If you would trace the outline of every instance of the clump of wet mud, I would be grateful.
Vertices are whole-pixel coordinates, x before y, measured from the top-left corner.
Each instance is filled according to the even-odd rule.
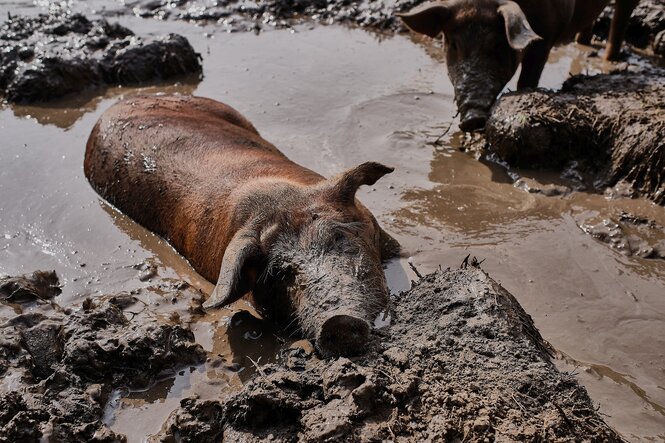
[[[665,57],[665,0],[641,0],[633,12],[629,21],[625,36],[625,41],[640,49],[649,48],[657,55]],[[613,6],[607,6],[593,26],[593,32],[600,39],[606,40],[608,37],[614,10]]]
[[[423,0],[365,0],[359,1],[337,0],[270,0],[257,2],[241,0],[226,2],[211,2],[203,0],[139,0],[125,3],[133,13],[141,17],[150,17],[162,19],[172,18],[193,21],[215,21],[232,31],[258,31],[264,28],[288,28],[305,20],[312,20],[327,24],[348,24],[380,30],[395,30],[403,28],[394,12],[405,11],[425,1]]]
[[[253,379],[238,392],[217,405],[189,398],[172,414],[155,441],[190,441],[190,431],[195,425],[206,429],[206,438],[197,441],[305,441],[488,441],[499,440],[522,441],[621,441],[620,437],[603,422],[586,391],[570,374],[559,372],[550,360],[550,349],[515,298],[479,268],[440,271],[425,277],[394,300],[392,326],[374,331],[373,341],[363,357],[319,360],[310,346],[293,346],[283,352],[281,363],[261,366]]]
[[[582,230],[598,240],[607,244],[614,249],[627,256],[635,256],[650,259],[665,259],[665,227],[659,225],[654,221],[625,212],[623,212],[616,217],[602,218],[592,217],[577,221]]]
[[[10,102],[26,103],[44,101],[93,87],[108,85],[127,85],[168,79],[187,74],[201,75],[202,69],[199,56],[185,38],[176,34],[154,38],[141,38],[125,27],[102,20],[91,21],[81,14],[71,14],[63,12],[34,17],[10,17],[0,28],[0,90]]]
[[[578,75],[567,80],[559,92],[540,90],[532,92],[506,94],[497,101],[486,127],[485,134],[489,148],[510,165],[529,168],[564,169],[573,163],[577,170],[592,177],[591,183],[600,191],[612,187],[608,192],[614,195],[631,196],[643,195],[659,204],[665,204],[665,145],[662,138],[665,133],[665,70],[653,66],[591,76]]]
[[[183,365],[200,363],[205,357],[203,349],[195,343],[193,332],[178,325],[155,322],[141,323],[129,321],[121,309],[132,304],[131,297],[112,297],[97,301],[87,299],[76,309],[63,309],[45,297],[11,300],[18,313],[0,326],[0,374],[3,380],[0,384],[0,442],[63,441],[86,441],[107,442],[124,441],[126,437],[114,433],[103,422],[103,412],[112,389],[120,387],[147,387],[159,374]],[[48,288],[58,287],[56,274],[36,272],[33,276],[48,276]],[[8,280],[15,282],[30,280],[22,277]],[[34,279],[24,287],[35,286]],[[10,300],[3,299],[5,307]]]
[[[15,277],[4,277],[0,278],[0,300],[20,303],[23,301],[48,300],[60,294],[61,290],[59,284],[59,280],[55,271],[36,271],[32,274]]]

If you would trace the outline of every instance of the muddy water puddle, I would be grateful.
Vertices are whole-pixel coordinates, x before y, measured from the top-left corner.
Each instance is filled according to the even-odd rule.
[[[101,201],[85,181],[82,170],[85,141],[95,121],[118,98],[142,92],[192,93],[228,102],[249,118],[264,136],[295,161],[327,176],[369,159],[396,166],[398,170],[359,194],[361,199],[405,246],[404,258],[388,264],[386,272],[392,291],[405,290],[414,276],[407,260],[423,273],[439,267],[456,267],[468,253],[484,260],[483,268],[515,295],[553,346],[561,353],[560,368],[576,372],[612,425],[630,439],[665,440],[665,261],[625,255],[626,251],[589,235],[584,229],[601,224],[624,223],[626,231],[655,245],[665,237],[665,209],[644,200],[609,199],[602,195],[580,192],[575,178],[513,170],[459,151],[465,137],[457,131],[452,89],[436,46],[427,47],[404,36],[387,37],[335,26],[249,34],[227,34],[209,27],[120,16],[120,22],[141,34],[176,32],[185,35],[203,57],[204,79],[138,89],[122,88],[88,92],[81,97],[44,106],[4,106],[0,111],[0,159],[5,167],[0,170],[0,273],[15,275],[38,269],[56,269],[64,286],[56,302],[63,306],[79,303],[86,297],[127,292],[142,300],[144,309],[135,313],[141,321],[180,321],[188,323],[211,358],[203,365],[165,374],[149,390],[138,392],[116,391],[106,411],[107,424],[137,442],[156,432],[182,397],[219,398],[244,382],[262,363],[276,359],[278,348],[291,342],[245,312],[252,309],[242,301],[231,310],[220,310],[205,316],[191,312],[187,301],[212,289],[166,244]],[[545,72],[543,86],[558,88],[571,72],[598,72],[608,68],[599,58],[588,58],[589,49],[571,46],[555,51]],[[573,190],[552,197],[512,184],[519,176],[533,189],[557,186]],[[653,221],[650,228],[625,225],[624,212]],[[41,10],[28,1],[0,5],[0,17],[9,9]],[[187,281],[180,298],[166,290]]]

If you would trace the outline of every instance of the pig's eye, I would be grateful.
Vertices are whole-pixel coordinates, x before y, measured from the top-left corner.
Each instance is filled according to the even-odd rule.
[[[311,218],[313,221],[318,219],[319,218],[319,214],[315,213],[312,213]]]

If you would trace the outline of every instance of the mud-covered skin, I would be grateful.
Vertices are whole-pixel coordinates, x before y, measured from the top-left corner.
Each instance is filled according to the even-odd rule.
[[[120,296],[93,302],[88,298],[79,306],[64,310],[54,303],[37,300],[23,300],[20,309],[24,311],[0,325],[0,373],[4,379],[0,383],[0,442],[33,442],[45,438],[50,441],[77,441],[116,442],[125,441],[124,436],[115,434],[101,421],[111,389],[122,387],[146,388],[163,371],[201,362],[206,357],[203,349],[195,343],[192,332],[180,326],[155,322],[140,323],[129,321],[121,308],[129,306],[127,297]]]
[[[568,80],[559,92],[538,91],[529,93],[513,93],[502,96],[494,108],[486,129],[486,136],[490,149],[511,165],[536,168],[561,169],[572,160],[578,161],[581,170],[595,175],[594,183],[601,190],[611,187],[623,188],[622,194],[627,196],[642,195],[660,204],[665,204],[665,146],[661,140],[665,130],[665,71],[659,68],[637,69],[593,76],[576,76]]]
[[[302,348],[291,349],[284,352],[284,365],[268,365],[237,393],[222,403],[223,418],[214,417],[206,426],[224,426],[224,441],[326,442],[331,441],[468,441],[622,441],[620,437],[604,423],[586,392],[571,375],[559,372],[549,360],[549,349],[528,316],[515,299],[481,270],[469,268],[455,271],[443,271],[427,276],[395,300],[392,327],[375,333],[367,355],[362,358],[319,360]],[[188,417],[195,408],[189,402],[171,416]],[[193,423],[208,420],[209,414],[205,412],[189,419]],[[206,412],[210,406],[198,402]],[[185,430],[190,422],[180,423]]]
[[[369,325],[388,302],[388,293],[381,261],[393,257],[400,246],[380,226],[372,214],[354,196],[361,185],[371,185],[394,169],[374,162],[366,162],[328,179],[290,160],[261,136],[248,120],[228,105],[207,98],[187,96],[142,96],[119,102],[104,113],[94,127],[87,144],[83,171],[93,187],[103,197],[140,224],[166,239],[184,256],[201,275],[217,285],[203,307],[210,309],[227,306],[251,291],[257,309],[283,326],[293,326],[313,340],[324,353],[349,354],[361,352],[369,332]]]
[[[101,20],[91,21],[82,15],[60,12],[36,17],[10,17],[0,28],[0,91],[8,101],[20,103],[39,102],[82,91],[88,88],[109,85],[128,85],[168,79],[187,74],[200,75],[202,71],[199,57],[185,38],[175,34],[157,38],[145,39],[136,36],[127,28]]]
[[[639,48],[648,48],[652,50],[654,54],[665,57],[665,0],[641,0],[633,12],[628,23],[625,35],[626,42]],[[599,38],[604,40],[608,38],[612,17],[613,10],[608,5],[593,26],[593,34]]]
[[[483,129],[489,115],[490,108],[499,93],[512,77],[521,62],[521,69],[517,86],[519,90],[537,87],[550,52],[554,46],[568,43],[580,32],[588,29],[606,4],[607,0],[568,1],[562,0],[535,1],[531,0],[448,0],[429,3],[399,15],[410,29],[433,38],[444,35],[448,72],[455,89],[455,97],[460,115],[460,128],[466,132]],[[605,57],[608,61],[615,59],[623,41],[624,26],[637,0],[617,0]]]

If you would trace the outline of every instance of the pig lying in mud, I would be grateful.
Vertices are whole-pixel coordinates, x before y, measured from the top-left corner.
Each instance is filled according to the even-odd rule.
[[[394,169],[369,161],[328,180],[290,161],[275,147],[261,137],[251,123],[229,106],[209,99],[185,96],[143,96],[122,101],[105,112],[95,126],[88,140],[84,165],[85,175],[100,195],[142,225],[169,241],[201,275],[218,284],[204,306],[208,309],[228,305],[251,291],[254,304],[261,313],[287,327],[299,328],[305,336],[315,339],[322,354],[353,354],[362,350],[369,336],[370,323],[388,302],[388,292],[381,262],[398,251],[398,243],[382,230],[370,212],[354,198],[360,185],[370,185]]]
[[[455,98],[461,118],[460,128],[464,131],[472,131],[484,128],[491,107],[495,99],[515,73],[520,62],[522,67],[518,83],[518,89],[537,87],[550,51],[554,45],[572,41],[577,34],[588,30],[595,19],[607,4],[609,0],[540,0],[449,0],[422,6],[400,16],[409,28],[433,38],[444,32],[448,72],[455,89]],[[606,59],[613,59],[618,56],[628,20],[638,0],[617,0],[606,52]]]

